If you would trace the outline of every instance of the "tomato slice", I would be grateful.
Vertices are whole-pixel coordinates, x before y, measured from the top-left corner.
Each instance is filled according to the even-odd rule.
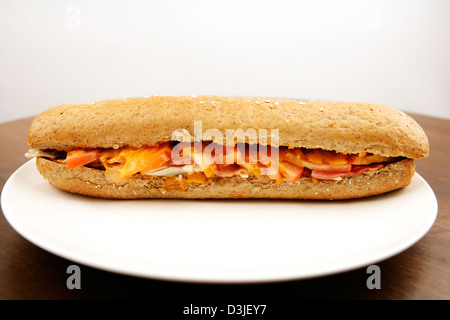
[[[302,175],[304,169],[303,167],[299,167],[290,163],[286,161],[282,161],[281,163],[280,161],[279,167],[280,173],[292,183],[296,182]]]
[[[167,151],[163,151],[161,152],[157,152],[157,153],[144,169],[141,169],[140,172],[144,174],[159,167],[164,164],[168,162],[171,158],[171,152]]]
[[[66,159],[67,167],[68,170],[72,170],[95,161],[99,159],[99,154],[100,154],[99,150],[93,150],[89,151],[81,150],[75,150],[68,152]]]

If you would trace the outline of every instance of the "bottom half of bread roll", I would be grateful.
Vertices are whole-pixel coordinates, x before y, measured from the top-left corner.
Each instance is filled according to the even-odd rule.
[[[284,179],[279,185],[265,176],[258,176],[250,175],[246,177],[237,176],[231,177],[213,177],[201,182],[190,179],[187,175],[172,177],[164,177],[136,174],[131,178],[119,183],[115,183],[109,180],[104,170],[82,166],[73,170],[68,170],[66,165],[39,156],[36,162],[38,170],[50,184],[57,188],[70,192],[94,197],[114,199],[159,199],[168,198],[191,199],[297,199],[328,200],[351,199],[372,196],[392,191],[409,185],[415,172],[415,164],[413,159],[406,159],[391,163],[376,171],[367,171],[355,176],[348,176],[337,179],[331,179],[315,180],[310,177],[303,177],[294,183]]]

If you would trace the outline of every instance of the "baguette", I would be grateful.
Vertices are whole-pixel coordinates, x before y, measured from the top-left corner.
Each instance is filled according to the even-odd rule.
[[[208,96],[183,96],[177,97],[153,96],[106,100],[88,103],[67,104],[48,109],[35,118],[29,130],[28,142],[30,149],[29,156],[37,158],[36,165],[42,176],[57,188],[70,192],[95,197],[115,199],[168,198],[198,199],[253,198],[339,200],[373,196],[405,187],[410,183],[415,171],[414,160],[429,156],[428,139],[421,127],[410,117],[403,112],[384,105],[350,102],[304,101],[282,99]],[[192,146],[196,142],[206,146],[217,145],[225,148],[242,146],[274,147],[280,155],[276,173],[261,174],[260,168],[266,168],[258,152],[258,162],[252,166],[236,162],[232,164],[209,163],[200,171],[196,162],[190,167],[191,171],[167,175],[158,175],[160,168],[175,167],[173,157],[174,148],[184,143],[187,135]],[[135,155],[142,151],[150,157],[165,149],[172,152],[172,160],[165,159],[157,169],[136,171],[126,176],[117,176],[117,170],[144,160]],[[72,156],[94,154],[96,158],[88,163],[71,168],[70,161]],[[235,174],[225,174],[219,169],[236,167]],[[240,130],[245,134],[229,137],[229,129],[233,134]],[[253,129],[270,135],[249,134]],[[199,135],[195,123],[201,123],[201,131]],[[214,134],[206,136],[207,130],[214,130]],[[196,151],[192,148],[193,160]],[[182,137],[176,133],[184,132]]]

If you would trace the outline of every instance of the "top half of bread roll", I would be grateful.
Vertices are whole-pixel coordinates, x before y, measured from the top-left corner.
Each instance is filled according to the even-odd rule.
[[[387,106],[367,103],[347,102],[306,101],[266,98],[203,96],[153,96],[106,100],[95,102],[60,105],[44,111],[34,119],[29,132],[28,142],[30,148],[41,149],[71,150],[78,148],[106,148],[150,146],[173,139],[172,132],[183,129],[194,137],[194,121],[201,121],[203,131],[210,129],[219,130],[226,137],[226,130],[266,129],[269,134],[268,140],[260,141],[259,135],[244,142],[271,144],[270,135],[271,130],[278,130],[279,145],[283,146],[330,150],[342,153],[356,154],[366,152],[384,156],[418,159],[428,156],[429,150],[428,140],[422,128],[409,116],[403,112]]]

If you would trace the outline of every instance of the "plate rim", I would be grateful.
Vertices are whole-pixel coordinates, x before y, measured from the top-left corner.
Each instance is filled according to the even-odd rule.
[[[271,276],[267,276],[251,278],[244,278],[236,277],[228,279],[216,279],[187,276],[183,276],[171,274],[159,274],[152,272],[145,274],[141,272],[126,270],[102,263],[89,261],[88,259],[62,251],[58,247],[43,241],[34,235],[27,234],[17,223],[11,215],[12,209],[10,209],[5,196],[14,180],[22,171],[35,164],[35,159],[31,159],[19,167],[7,180],[2,190],[0,203],[2,208],[3,215],[12,228],[21,236],[28,241],[40,248],[50,253],[70,261],[93,268],[105,271],[134,277],[159,280],[192,283],[227,284],[245,284],[268,283],[309,279],[328,276],[346,272],[381,262],[399,254],[404,251],[413,246],[423,238],[430,230],[433,226],[438,216],[438,202],[435,193],[428,183],[419,173],[415,172],[413,179],[418,178],[426,187],[433,196],[433,212],[427,219],[427,224],[408,241],[404,241],[393,250],[379,257],[362,259],[357,263],[326,271],[310,272],[306,274]],[[43,178],[42,182],[47,183]]]

